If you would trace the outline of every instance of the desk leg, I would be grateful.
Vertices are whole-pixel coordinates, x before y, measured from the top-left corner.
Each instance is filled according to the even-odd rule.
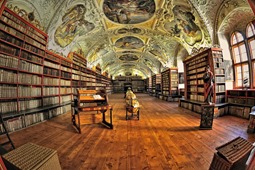
[[[79,111],[74,108],[72,108],[71,113],[72,118],[72,122],[75,127],[78,131],[80,133],[81,133],[80,122],[80,118]],[[76,116],[77,114],[78,122],[76,122],[76,121]]]
[[[110,110],[110,123],[106,121],[105,116],[105,114],[107,110],[103,110],[105,111],[101,111],[103,115],[102,116],[102,123],[108,127],[112,129],[113,129],[112,118],[112,110]]]

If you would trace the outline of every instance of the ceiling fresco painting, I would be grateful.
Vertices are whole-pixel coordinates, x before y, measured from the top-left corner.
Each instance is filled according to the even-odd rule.
[[[132,36],[129,36],[121,38],[116,41],[115,46],[119,48],[130,49],[135,49],[143,47],[144,45],[143,41],[138,38]]]
[[[95,26],[94,24],[86,20],[85,21],[84,14],[86,13],[86,9],[85,6],[80,4],[81,5],[77,5],[68,11],[62,18],[62,23],[57,29],[55,33],[55,41],[59,46],[64,47],[65,47],[71,43],[75,37],[76,36],[82,31],[86,33],[87,32],[91,31]]]
[[[249,5],[246,0],[203,0],[199,1],[195,0],[85,0],[32,0],[7,0],[7,6],[24,18],[46,32],[49,36],[48,49],[67,57],[69,53],[76,51],[83,55],[88,60],[88,67],[92,67],[99,64],[102,68],[102,72],[107,72],[114,77],[120,74],[130,73],[145,78],[155,74],[160,73],[163,69],[175,66],[193,51],[202,47],[210,47],[217,43],[217,34],[224,34],[226,37],[234,29],[242,29],[246,23],[254,19],[254,15]]]
[[[136,55],[132,54],[126,54],[119,57],[119,59],[123,61],[134,61],[138,60],[138,57]]]
[[[107,18],[112,21],[117,23],[124,24],[135,24],[140,23],[146,21],[151,18],[155,11],[155,4],[154,0],[105,0],[103,6],[103,10]]]

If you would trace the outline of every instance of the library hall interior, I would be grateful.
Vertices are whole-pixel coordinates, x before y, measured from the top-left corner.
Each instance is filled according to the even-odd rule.
[[[0,169],[5,170],[165,170],[255,170],[255,0],[250,0],[0,0]]]

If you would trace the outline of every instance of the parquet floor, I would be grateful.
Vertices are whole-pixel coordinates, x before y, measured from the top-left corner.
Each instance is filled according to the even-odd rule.
[[[113,115],[114,129],[112,130],[106,128],[100,124],[88,124],[82,126],[82,134],[78,134],[73,127],[71,123],[70,113],[64,114],[47,121],[35,125],[10,134],[16,148],[28,142],[32,142],[42,146],[48,147],[57,150],[58,155],[62,169],[67,170],[79,169],[82,170],[89,169],[108,170],[127,170],[131,169],[136,170],[157,170],[166,169],[173,170],[177,169],[190,170],[208,170],[214,153],[216,152],[215,147],[219,146],[239,136],[244,138],[251,142],[255,142],[255,135],[246,133],[248,122],[247,120],[231,116],[225,116],[214,119],[212,130],[199,130],[200,119],[200,115],[185,109],[178,107],[178,102],[168,102],[152,97],[147,94],[136,94],[142,107],[140,120],[125,120],[125,101],[122,94],[113,94],[109,96],[110,102],[113,106]]]

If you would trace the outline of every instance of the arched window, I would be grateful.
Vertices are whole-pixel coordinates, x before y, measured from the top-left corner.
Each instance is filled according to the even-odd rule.
[[[251,66],[252,70],[253,70],[255,70],[255,29],[254,24],[255,26],[255,21],[252,22],[247,25],[246,32],[247,37],[248,41],[247,40],[248,44],[249,50],[251,58]],[[251,72],[251,73],[251,74],[253,82],[252,86],[253,86],[254,89],[255,87],[255,75],[254,71]]]
[[[232,54],[234,63],[235,77],[235,87],[237,88],[250,87],[249,67],[249,62],[247,54],[246,47],[243,35],[239,32],[238,33],[237,31],[232,34],[231,39]]]

